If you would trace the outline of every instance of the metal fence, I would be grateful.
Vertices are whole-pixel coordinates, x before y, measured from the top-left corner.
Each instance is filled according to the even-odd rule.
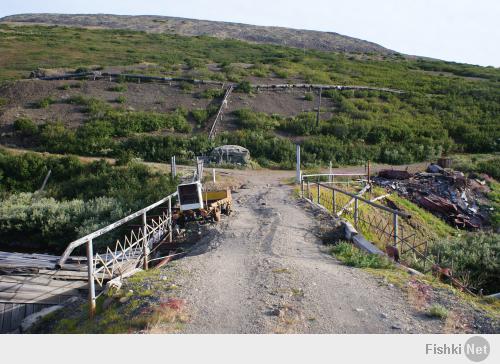
[[[102,287],[105,280],[111,280],[132,271],[142,264],[144,269],[148,269],[151,253],[158,247],[158,243],[167,240],[171,243],[173,237],[172,220],[172,207],[178,196],[176,192],[116,222],[74,241],[68,245],[57,264],[59,268],[63,267],[69,256],[80,246],[86,245],[90,315],[91,317],[95,314],[96,300],[96,294],[95,283]],[[117,240],[113,248],[108,246],[104,252],[94,254],[94,241],[105,234],[114,231],[125,224],[141,217],[141,224],[131,231],[122,239]],[[161,214],[148,217],[148,213],[160,209]]]
[[[378,198],[369,199],[362,196],[369,192],[372,186],[367,179],[359,178],[350,183],[343,181],[336,182],[338,175],[323,174],[325,175],[303,175],[301,181],[301,193],[303,198],[321,206],[337,217],[342,217],[353,223],[356,229],[381,249],[386,251],[388,246],[395,247],[402,259],[411,265],[417,265],[420,270],[427,271],[435,263],[428,258],[428,241],[418,225],[413,222],[410,214],[378,203]],[[330,182],[317,182],[318,177]],[[350,175],[350,177],[363,177],[363,175]],[[352,191],[345,191],[349,186]]]

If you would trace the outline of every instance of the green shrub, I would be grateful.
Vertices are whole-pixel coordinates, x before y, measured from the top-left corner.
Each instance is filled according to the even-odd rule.
[[[225,94],[225,90],[223,89],[209,89],[205,90],[199,94],[199,97],[207,99],[212,99],[221,97]]]
[[[200,127],[204,126],[204,125],[210,116],[208,110],[204,109],[195,109],[190,111],[192,116],[195,120],[199,128]]]
[[[498,180],[500,180],[500,157],[496,157],[486,161],[482,161],[477,164],[477,171],[483,173],[485,173]]]
[[[269,116],[267,113],[256,112],[249,109],[241,109],[234,112],[235,115],[238,119],[238,125],[245,129],[260,130],[272,130],[276,128],[280,123],[281,118],[277,115],[273,115]]]
[[[447,318],[449,314],[449,311],[443,306],[438,304],[434,304],[428,309],[427,314],[429,317],[438,318],[443,320]]]
[[[6,98],[2,97],[0,97],[0,109],[8,104],[8,100]]]
[[[125,104],[126,102],[127,101],[125,96],[121,95],[119,96],[115,99],[115,103],[116,102],[120,104]]]
[[[238,84],[236,88],[236,89],[238,92],[247,93],[247,94],[252,92],[252,87],[249,81],[243,81],[239,83]]]
[[[314,97],[312,92],[306,92],[304,95],[304,100],[309,101],[313,101],[313,99]]]
[[[463,282],[463,283],[476,289],[482,289],[486,292],[493,293],[500,291],[500,282],[498,278],[500,275],[500,235],[492,233],[472,233],[464,236],[445,241],[440,241],[435,243],[430,246],[429,251],[439,265],[452,269],[454,277]]]
[[[184,92],[189,93],[193,91],[194,89],[194,84],[190,82],[185,81],[181,81],[183,82],[180,82],[179,86]]]
[[[108,91],[113,92],[126,92],[128,88],[126,87],[128,86],[121,84],[117,84],[119,85],[112,86],[108,88]]]
[[[30,193],[11,194],[0,206],[0,229],[3,237],[13,241],[26,241],[39,243],[42,249],[47,248],[59,251],[65,247],[69,242],[121,218],[127,213],[118,201],[112,198],[101,197],[85,202],[81,200],[59,201],[52,198],[37,197]]]
[[[34,103],[34,106],[37,108],[48,108],[51,104],[55,103],[55,101],[52,97],[48,96],[50,97],[46,97]]]
[[[58,121],[56,122],[51,122],[41,125],[39,135],[40,143],[43,148],[48,151],[58,153],[71,153],[76,151],[77,140],[76,139],[75,132],[66,128],[62,122]]]
[[[26,117],[21,117],[23,118],[16,119],[14,122],[14,129],[18,132],[23,136],[28,137],[36,135],[38,131],[38,127],[31,119]]]
[[[317,118],[316,113],[311,112],[307,113],[302,113],[295,117],[288,118],[280,120],[279,129],[290,133],[294,135],[306,135],[317,134],[321,129],[316,126]]]
[[[36,243],[55,251],[66,246],[68,242],[120,218],[131,210],[136,210],[165,196],[175,189],[176,182],[167,176],[150,171],[146,166],[130,163],[131,152],[126,150],[119,157],[121,163],[128,159],[127,167],[115,167],[102,160],[86,164],[81,163],[76,157],[46,157],[31,153],[20,155],[13,155],[0,150],[0,174],[2,181],[0,192],[4,192],[7,197],[0,203],[0,232],[4,242]],[[43,194],[31,194],[40,188],[43,180],[50,169],[52,173]]]
[[[347,242],[341,242],[331,248],[331,252],[334,256],[345,264],[351,266],[361,268],[388,269],[394,268],[394,264],[390,260],[384,256],[375,254],[368,254],[362,251],[353,245]]]

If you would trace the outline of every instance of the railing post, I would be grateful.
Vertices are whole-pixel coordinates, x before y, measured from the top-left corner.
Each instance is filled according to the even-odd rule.
[[[311,195],[310,197],[310,183],[308,179],[307,184],[307,199],[310,199]]]
[[[355,206],[354,217],[354,223],[356,228],[357,228],[358,222],[358,200],[355,196],[355,200],[354,202]]]
[[[147,236],[147,216],[145,211],[142,216],[143,228],[143,250],[144,262],[143,266],[144,270],[148,270],[148,264],[149,246]]]
[[[320,204],[320,184],[321,183],[317,182],[317,203]]]
[[[301,186],[301,197],[304,198],[304,182],[302,178],[301,178],[300,182]]]
[[[168,203],[169,227],[169,242],[171,243],[173,238],[172,223],[172,199],[170,195],[168,199]]]
[[[395,212],[393,215],[393,229],[394,247],[398,248],[397,247],[398,235],[398,216]]]
[[[87,260],[88,282],[88,292],[89,310],[89,314],[90,320],[94,318],[96,310],[96,303],[95,290],[93,266],[93,247],[92,238],[87,241]]]
[[[336,212],[336,192],[333,188],[332,191],[332,207],[333,213],[335,216]]]

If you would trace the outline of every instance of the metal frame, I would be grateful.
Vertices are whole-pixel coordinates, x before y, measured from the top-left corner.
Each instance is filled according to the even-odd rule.
[[[102,287],[105,280],[122,276],[125,272],[135,268],[142,262],[144,269],[148,269],[148,261],[153,245],[165,239],[172,242],[172,200],[176,199],[178,195],[176,192],[105,227],[74,241],[69,244],[56,265],[56,269],[63,267],[66,261],[76,248],[86,244],[87,259],[89,312],[91,318],[95,316],[96,302],[95,281]],[[137,231],[132,230],[122,241],[117,240],[114,249],[107,247],[105,253],[94,253],[93,240],[141,216],[142,220],[141,228]],[[168,203],[167,212],[163,211],[162,215],[151,218],[148,224],[147,213],[165,203]]]
[[[375,234],[377,238],[390,244],[399,249],[401,254],[409,252],[414,253],[417,258],[423,261],[424,272],[428,262],[431,267],[435,263],[428,258],[428,240],[417,241],[417,229],[405,232],[400,220],[405,221],[411,218],[410,214],[401,211],[395,210],[363,197],[358,194],[345,191],[329,183],[313,182],[307,180],[307,177],[317,177],[332,176],[329,174],[318,174],[316,175],[304,175],[301,180],[301,191],[302,197],[310,202],[321,206],[331,212],[334,216],[339,217],[340,213],[343,212],[352,219],[356,228],[365,227]],[[340,209],[336,208],[341,205],[338,200],[342,195],[351,199]],[[365,210],[360,207],[365,205],[375,209],[380,213],[372,214],[367,214]],[[351,176],[359,176],[356,173]],[[318,196],[313,196],[315,192]],[[325,190],[329,192],[324,193]]]

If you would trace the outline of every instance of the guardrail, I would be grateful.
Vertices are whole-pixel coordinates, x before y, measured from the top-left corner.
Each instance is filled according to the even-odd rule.
[[[380,245],[383,250],[390,246],[397,249],[397,255],[413,254],[413,258],[421,262],[423,272],[435,263],[429,259],[427,253],[428,241],[420,236],[418,226],[411,222],[411,215],[403,211],[388,207],[362,196],[362,194],[370,190],[372,186],[364,179],[359,180],[362,188],[356,192],[349,192],[335,186],[335,182],[328,183],[308,180],[312,177],[327,177],[332,175],[326,174],[318,175],[304,175],[301,181],[301,196],[310,202],[322,206],[337,218],[344,217],[352,222],[357,230],[362,232],[368,240]],[[352,174],[353,177],[362,176],[358,174]],[[349,176],[348,173],[342,176]]]
[[[148,259],[154,245],[168,238],[171,243],[173,237],[172,222],[172,206],[177,196],[176,192],[107,226],[74,241],[69,244],[56,265],[56,268],[62,268],[70,255],[79,247],[86,244],[89,300],[89,310],[91,318],[95,315],[96,302],[95,281],[102,287],[105,279],[110,280],[134,269],[142,262],[144,270],[148,268]],[[97,238],[141,216],[142,216],[142,223],[140,228],[137,232],[133,230],[121,240],[117,240],[113,250],[108,246],[105,253],[94,255],[93,241]],[[160,215],[148,218],[147,213],[166,203],[168,204]]]

